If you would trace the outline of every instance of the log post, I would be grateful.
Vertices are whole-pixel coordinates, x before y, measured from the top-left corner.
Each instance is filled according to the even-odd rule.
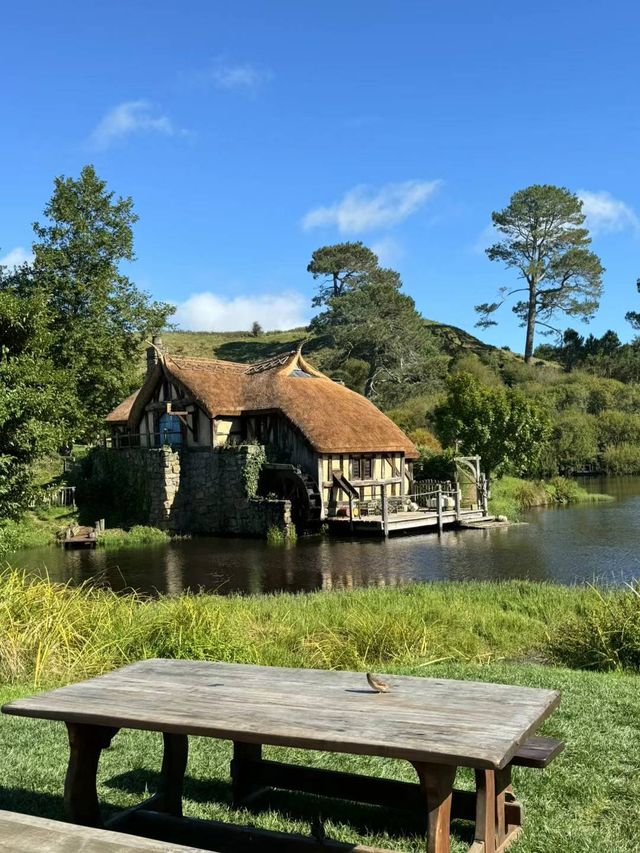
[[[456,521],[459,522],[461,517],[461,490],[458,485],[455,492],[455,505]]]
[[[381,486],[381,504],[382,512],[383,530],[385,538],[388,538],[389,534],[389,514],[387,498],[386,491],[386,487],[384,483]]]

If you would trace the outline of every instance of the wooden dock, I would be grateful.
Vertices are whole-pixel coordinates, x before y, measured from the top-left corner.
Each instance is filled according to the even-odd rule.
[[[97,545],[97,538],[96,529],[92,527],[79,527],[75,528],[69,528],[65,537],[62,541],[63,547],[68,550],[79,549],[95,549]]]
[[[494,521],[494,517],[486,515],[481,509],[463,509],[459,510],[442,510],[441,519],[436,511],[422,511],[389,513],[387,521],[387,535],[393,535],[397,533],[411,532],[420,533],[436,532],[441,528],[463,527],[474,523],[474,527],[483,524],[489,524]],[[351,533],[358,535],[385,536],[385,523],[382,515],[372,515],[370,516],[355,517],[351,520],[347,517],[336,517],[327,519],[331,532],[340,535]]]

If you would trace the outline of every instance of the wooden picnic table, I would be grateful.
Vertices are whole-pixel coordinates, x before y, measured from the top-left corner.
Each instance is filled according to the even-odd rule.
[[[449,853],[451,815],[476,820],[473,853],[496,853],[505,849],[520,831],[520,809],[511,789],[510,762],[518,749],[560,703],[559,692],[496,684],[388,675],[389,692],[377,693],[368,686],[364,673],[282,668],[160,659],[139,662],[97,678],[11,702],[2,708],[4,713],[66,722],[71,750],[63,795],[68,818],[78,824],[102,826],[96,790],[96,775],[100,754],[121,727],[163,732],[164,754],[159,792],[125,816],[121,827],[130,831],[148,832],[154,816],[159,822],[187,824],[182,815],[182,789],[190,734],[233,740],[232,778],[235,802],[241,803],[267,786],[313,791],[357,801],[400,804],[416,790],[418,804],[428,816],[427,853]],[[262,760],[262,744],[409,760],[417,772],[419,785]],[[363,853],[373,848],[297,838],[292,847],[279,835],[272,849],[346,849]],[[475,769],[477,793],[453,790],[457,766]],[[250,838],[261,850],[268,849],[268,833],[251,832]],[[189,834],[183,843],[204,845],[200,835]]]

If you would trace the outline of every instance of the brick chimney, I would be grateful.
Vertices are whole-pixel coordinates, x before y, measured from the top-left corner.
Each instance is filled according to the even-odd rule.
[[[147,369],[147,375],[148,377],[160,360],[160,356],[164,351],[162,339],[160,335],[153,335],[152,340],[152,346],[148,347],[146,351]]]

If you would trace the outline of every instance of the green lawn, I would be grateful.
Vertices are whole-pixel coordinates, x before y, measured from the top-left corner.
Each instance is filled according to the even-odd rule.
[[[511,849],[516,853],[637,853],[640,849],[640,696],[638,675],[588,673],[526,664],[441,664],[432,666],[394,668],[394,672],[502,682],[561,689],[563,696],[561,707],[544,726],[544,733],[565,739],[567,749],[545,772],[523,769],[514,770],[514,787],[525,808],[525,834]],[[409,850],[424,850],[418,821],[410,816],[352,804],[320,801],[310,797],[276,794],[251,812],[231,810],[228,771],[229,743],[193,738],[185,790],[185,814],[308,834],[312,814],[321,809],[329,837]],[[0,722],[0,807],[57,818],[62,817],[62,789],[67,751],[64,725],[4,716]],[[122,731],[102,758],[98,792],[107,813],[134,804],[155,788],[160,758],[160,736],[150,733]],[[411,779],[414,773],[408,765],[387,760],[268,749],[270,755],[326,767]],[[456,824],[452,853],[462,853],[469,842],[469,825]],[[0,691],[2,701],[32,692],[31,687],[11,686]],[[468,788],[472,781],[468,773],[462,772],[458,783]]]

